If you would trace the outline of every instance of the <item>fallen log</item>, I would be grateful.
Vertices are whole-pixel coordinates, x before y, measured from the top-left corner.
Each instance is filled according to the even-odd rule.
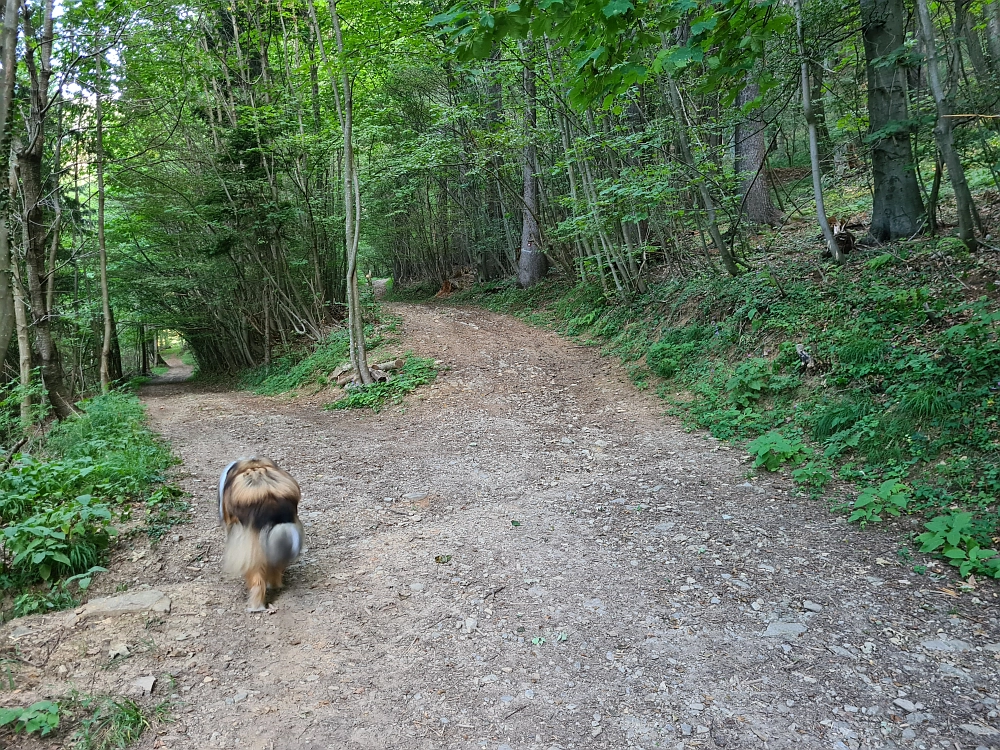
[[[381,363],[375,365],[375,369],[386,371],[399,370],[404,366],[405,362],[402,358],[396,358],[398,359]]]

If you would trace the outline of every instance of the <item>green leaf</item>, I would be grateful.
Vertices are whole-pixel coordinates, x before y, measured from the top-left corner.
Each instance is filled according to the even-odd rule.
[[[630,0],[611,0],[602,9],[603,15],[608,18],[624,15],[635,8]]]

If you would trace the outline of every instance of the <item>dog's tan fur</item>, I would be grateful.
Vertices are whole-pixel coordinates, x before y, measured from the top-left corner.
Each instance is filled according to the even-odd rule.
[[[248,611],[266,610],[266,589],[280,588],[284,571],[300,552],[304,535],[297,513],[301,494],[299,486],[293,477],[267,458],[239,459],[224,470],[219,486],[219,515],[228,530],[222,565],[225,574],[243,577],[249,590]]]

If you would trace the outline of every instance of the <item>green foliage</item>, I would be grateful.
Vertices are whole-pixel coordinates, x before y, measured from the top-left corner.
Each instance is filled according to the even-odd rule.
[[[90,479],[95,483],[90,494],[122,500],[135,498],[153,483],[162,482],[167,468],[177,462],[166,445],[145,427],[145,408],[133,394],[124,392],[112,392],[78,403],[84,413],[81,417],[61,422],[54,426],[45,442],[45,453],[64,459],[90,460],[94,469]]]
[[[922,552],[933,552],[941,555],[951,564],[959,568],[960,574],[965,577],[971,574],[977,574],[1000,578],[1000,558],[995,550],[982,547],[973,532],[974,516],[966,511],[947,515],[940,515],[925,524],[927,531],[917,536]]]
[[[378,411],[387,403],[400,404],[405,395],[414,391],[418,386],[432,382],[437,377],[437,370],[433,359],[419,358],[408,352],[403,368],[392,375],[389,381],[376,383],[366,386],[353,386],[347,389],[343,397],[328,406],[332,409],[345,409],[366,408]]]
[[[22,575],[30,582],[79,573],[95,566],[116,532],[111,526],[112,515],[109,507],[102,503],[93,503],[91,496],[83,495],[43,512],[35,514],[21,522],[3,528],[4,546],[8,554],[13,556],[9,564],[11,570]]]
[[[150,499],[155,505],[162,497],[178,498],[180,491],[162,484],[165,470],[175,461],[163,443],[144,426],[145,411],[134,394],[110,393],[81,403],[82,415],[55,425],[34,455],[16,455],[9,469],[0,475],[0,536],[5,554],[0,579],[0,592],[12,597],[12,614],[16,616],[73,606],[72,584],[81,592],[87,588],[117,532],[113,525],[115,515],[128,516],[130,503],[141,500],[155,484],[160,486]]]
[[[776,471],[785,463],[795,466],[801,463],[810,455],[811,451],[795,436],[787,436],[779,430],[773,430],[752,441],[747,448],[754,458],[754,468],[762,467],[769,471]]]
[[[94,566],[87,571],[68,578],[56,584],[51,585],[50,589],[29,590],[15,598],[12,613],[14,618],[28,615],[62,610],[76,606],[79,602],[73,595],[71,589],[72,584],[76,583],[80,592],[85,591],[89,586],[94,575],[99,572],[106,572],[105,568]]]
[[[821,495],[824,488],[828,482],[832,479],[832,475],[826,466],[818,461],[812,460],[792,471],[792,478],[798,484],[808,488],[812,497],[815,498]]]
[[[657,375],[663,378],[671,378],[693,358],[700,356],[705,347],[705,341],[711,337],[711,330],[705,326],[693,325],[685,327],[669,329],[661,333],[660,340],[649,347],[646,357],[650,369]],[[568,331],[571,335],[575,331]]]
[[[733,403],[745,408],[750,406],[766,395],[778,393],[796,388],[801,382],[798,377],[787,375],[778,375],[773,373],[771,364],[768,360],[761,358],[753,358],[736,366],[735,371],[726,383],[726,388]]]
[[[18,733],[31,734],[37,733],[41,736],[47,735],[58,727],[60,723],[60,708],[57,703],[50,701],[40,701],[26,707],[18,708],[0,708],[0,727],[12,725],[14,731]]]
[[[852,522],[858,522],[862,527],[869,523],[877,523],[883,520],[883,513],[897,518],[906,511],[911,500],[911,493],[909,487],[895,479],[890,479],[883,482],[877,487],[867,487],[863,489],[854,503],[852,512],[848,520]]]

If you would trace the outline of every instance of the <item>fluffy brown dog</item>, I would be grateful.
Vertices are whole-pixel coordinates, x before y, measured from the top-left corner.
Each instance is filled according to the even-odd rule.
[[[225,468],[219,480],[219,518],[226,526],[227,536],[223,559],[223,570],[226,574],[244,577],[249,590],[248,611],[266,610],[266,588],[280,588],[284,571],[301,553],[304,535],[297,513],[301,490],[295,479],[267,458],[252,458],[234,461]]]

